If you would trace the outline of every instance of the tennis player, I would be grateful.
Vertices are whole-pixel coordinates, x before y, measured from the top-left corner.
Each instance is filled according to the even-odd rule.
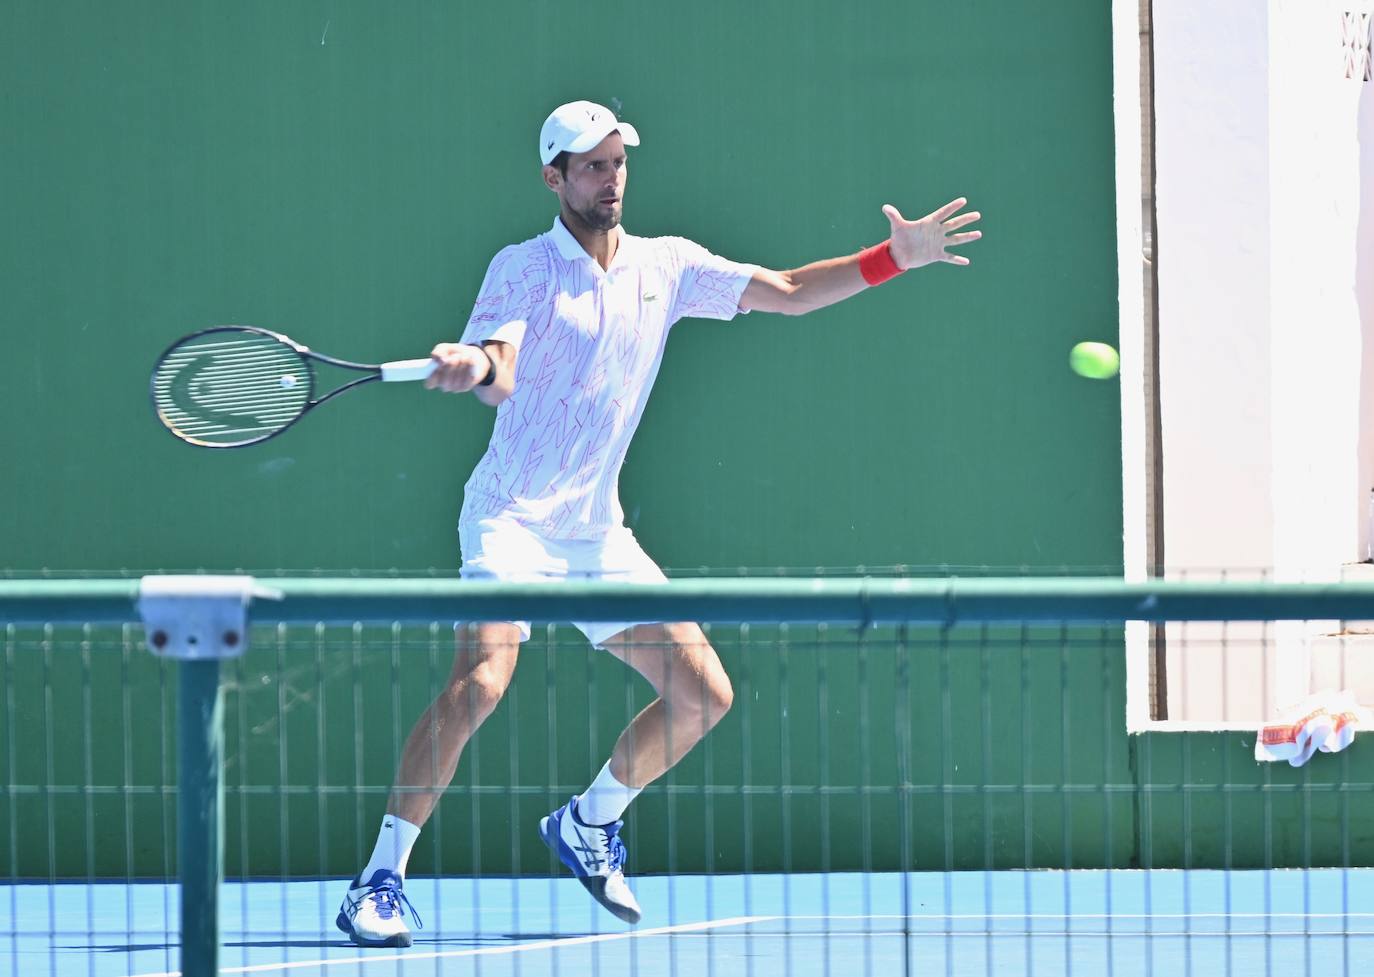
[[[682,318],[730,319],[743,311],[803,314],[844,300],[910,269],[938,262],[967,266],[969,260],[948,250],[981,237],[961,197],[920,220],[907,220],[891,204],[881,208],[890,223],[890,239],[863,251],[781,272],[728,260],[679,237],[640,238],[620,226],[628,173],[626,148],[639,145],[638,132],[601,105],[581,100],[560,106],[545,120],[538,140],[544,185],[558,198],[559,211],[548,232],[500,251],[491,262],[461,341],[435,346],[436,369],[426,386],[451,393],[469,392],[497,410],[491,443],[466,484],[459,526],[463,578],[526,582],[582,578],[660,583],[665,577],[625,525],[617,490],[618,474],[659,368],[669,328]],[[541,838],[599,902],[622,921],[637,923],[642,912],[624,878],[623,814],[641,790],[680,760],[723,716],[732,704],[732,684],[696,623],[576,623],[593,646],[606,650],[645,677],[659,696],[632,720],[590,785],[540,822]],[[447,685],[411,730],[372,857],[349,887],[336,923],[359,946],[411,945],[403,885],[408,857],[422,827],[453,777],[464,745],[495,708],[511,681],[521,643],[530,637],[529,621],[475,623],[458,628],[455,661]]]

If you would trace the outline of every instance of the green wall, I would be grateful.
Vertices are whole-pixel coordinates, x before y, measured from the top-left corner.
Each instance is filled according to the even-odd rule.
[[[680,323],[622,479],[625,512],[648,549],[667,568],[940,565],[1120,566],[1119,404],[1115,384],[1083,381],[1066,370],[1067,348],[1080,338],[1116,339],[1116,302],[1109,3],[791,3],[602,4],[593,12],[560,3],[99,2],[13,0],[0,7],[0,318],[10,375],[0,392],[5,479],[0,479],[0,569],[132,573],[154,568],[455,570],[461,486],[490,433],[491,411],[470,399],[390,387],[348,396],[269,446],[215,454],[182,446],[154,424],[145,393],[152,361],[172,338],[212,323],[249,323],[282,330],[323,351],[364,360],[417,356],[460,332],[490,256],[503,245],[546,230],[555,200],[540,184],[533,142],[545,113],[567,98],[618,100],[645,140],[633,153],[625,222],[636,234],[685,234],[728,256],[782,268],[857,249],[885,236],[884,202],[917,217],[962,194],[985,215],[969,269],[939,265],[801,320],[767,315]]]
[[[131,574],[157,569],[455,572],[461,487],[489,434],[492,412],[470,399],[385,387],[349,395],[268,446],[224,453],[188,449],[154,424],[145,393],[152,360],[173,337],[215,323],[256,323],[359,361],[417,356],[460,332],[491,254],[548,227],[555,202],[538,180],[535,132],[554,105],[580,96],[620,104],[645,141],[632,155],[625,223],[638,235],[684,234],[729,257],[783,268],[860,248],[886,235],[885,202],[917,217],[962,194],[985,215],[971,268],[934,267],[801,320],[766,315],[679,324],[621,482],[626,515],[648,550],[668,569],[964,567],[1121,567],[1121,507],[1118,388],[1070,375],[1066,350],[1078,339],[1116,339],[1116,302],[1110,20],[1108,3],[606,3],[592,11],[561,3],[8,2],[0,10],[0,319],[10,376],[0,388],[0,572]],[[922,825],[917,865],[1130,864],[1139,822],[1130,790],[1058,791],[1054,784],[1133,784],[1119,645],[1074,664],[1071,701],[1091,732],[1066,755],[1059,658],[998,663],[924,649],[910,658],[910,711],[874,699],[864,748],[856,740],[861,703],[895,688],[872,676],[860,694],[857,650],[784,652],[762,637],[747,651],[723,633],[722,657],[749,699],[674,776],[683,812],[704,811],[694,785],[713,782],[714,841],[682,836],[679,867],[783,867],[782,796],[797,851],[820,859],[819,835],[869,837],[871,858],[891,864],[898,766],[893,723],[938,729],[942,688],[989,721],[999,749],[954,757],[912,745],[909,825]],[[6,640],[5,874],[163,872],[170,785],[167,675],[138,648],[108,637],[54,639],[11,633]],[[258,646],[231,681],[230,871],[348,872],[374,826],[400,740],[448,663],[439,638],[419,671],[404,655],[382,666],[335,635],[318,652]],[[573,658],[527,648],[512,698],[483,733],[416,865],[471,870],[472,815],[479,817],[483,871],[546,869],[527,823],[594,773],[643,687],[562,632]],[[794,786],[862,776],[854,752],[869,756],[870,808],[849,795],[779,791],[785,749]],[[641,825],[639,868],[667,868],[670,849]],[[807,705],[812,720],[781,725],[782,697]],[[875,677],[894,671],[890,644],[867,659]],[[364,749],[354,749],[356,703],[368,703]],[[979,783],[1049,785],[1042,791],[987,792]],[[638,810],[665,814],[668,792],[656,792]],[[757,848],[742,850],[746,797]],[[536,730],[508,749],[519,716]],[[863,857],[834,846],[834,868]],[[577,705],[596,694],[590,731]],[[546,743],[566,744],[552,769]]]

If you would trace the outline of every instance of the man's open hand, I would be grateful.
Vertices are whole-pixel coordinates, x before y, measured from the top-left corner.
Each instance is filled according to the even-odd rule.
[[[962,196],[919,220],[907,221],[893,205],[884,205],[882,209],[891,224],[890,249],[893,260],[904,270],[942,261],[957,265],[969,265],[969,258],[949,253],[947,249],[975,241],[981,237],[981,231],[956,232],[980,219],[981,215],[975,211],[953,216],[968,203]]]

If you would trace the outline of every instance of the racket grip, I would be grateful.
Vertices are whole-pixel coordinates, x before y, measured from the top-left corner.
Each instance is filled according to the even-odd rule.
[[[437,365],[436,361],[430,358],[388,362],[381,365],[381,381],[388,382],[420,381],[430,377]]]

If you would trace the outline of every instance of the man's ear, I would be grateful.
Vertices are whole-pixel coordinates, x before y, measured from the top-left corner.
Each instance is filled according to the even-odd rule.
[[[543,179],[547,188],[556,193],[560,189],[563,177],[558,168],[552,165],[543,165],[542,172]]]

